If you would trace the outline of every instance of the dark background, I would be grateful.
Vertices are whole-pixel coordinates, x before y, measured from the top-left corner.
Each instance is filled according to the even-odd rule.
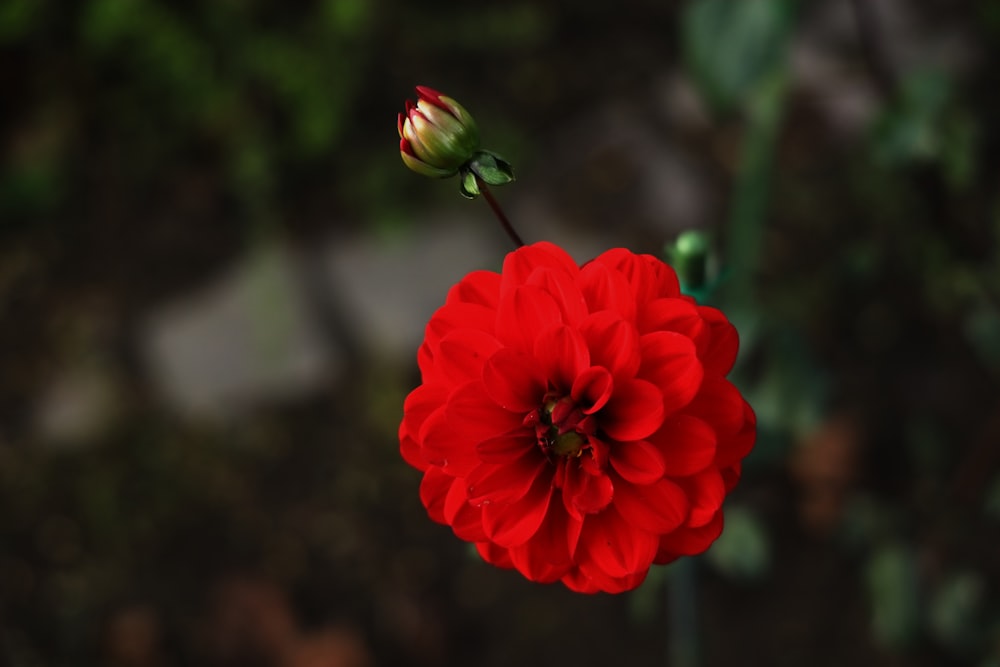
[[[477,3],[348,0],[266,1],[4,0],[0,16],[0,663],[14,665],[659,665],[1000,665],[1000,262],[1000,3],[890,0]],[[395,118],[418,83],[458,98],[477,118],[486,145],[515,163],[519,182],[496,192],[525,238],[563,243],[582,261],[613,245],[666,256],[678,232],[698,228],[713,242],[711,281],[700,294],[729,314],[742,333],[741,359],[734,378],[760,416],[759,442],[727,507],[727,529],[708,555],[655,571],[639,590],[619,596],[580,596],[484,565],[444,527],[429,522],[416,494],[420,476],[398,459],[396,435],[404,395],[416,384],[415,352],[420,330],[450,284],[472,268],[497,268],[510,246],[483,203],[460,200],[456,182],[433,182],[406,171],[398,157]]]

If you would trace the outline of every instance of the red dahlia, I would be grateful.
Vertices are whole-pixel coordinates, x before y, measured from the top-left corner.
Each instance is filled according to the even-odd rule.
[[[561,248],[543,241],[508,254],[501,273],[473,271],[451,289],[444,305],[431,317],[418,357],[423,382],[406,399],[400,435],[402,457],[424,474],[420,495],[432,520],[451,526],[457,537],[475,543],[482,557],[494,565],[516,569],[533,582],[561,582],[579,592],[622,592],[641,584],[651,566],[704,551],[722,531],[724,497],[738,482],[742,461],[755,441],[755,414],[726,377],[737,355],[738,334],[721,312],[681,295],[674,270],[654,257],[613,248],[580,268]]]

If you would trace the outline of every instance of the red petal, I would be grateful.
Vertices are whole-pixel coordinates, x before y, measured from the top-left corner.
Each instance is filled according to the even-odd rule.
[[[545,458],[539,454],[529,451],[521,458],[512,463],[495,465],[485,464],[478,467],[466,476],[468,498],[474,505],[501,504],[510,504],[522,499],[529,491],[536,479],[542,474],[545,467],[549,465]]]
[[[706,306],[699,306],[698,311],[709,328],[708,336],[703,337],[704,341],[699,347],[699,355],[705,367],[722,375],[726,375],[731,369],[736,359],[739,344],[738,333],[722,312],[714,308]]]
[[[568,516],[563,511],[548,511],[539,529],[526,544],[510,549],[511,559],[517,569],[529,580],[544,583],[557,581],[564,576],[573,565],[567,544]]]
[[[505,344],[519,349],[524,352],[529,353],[533,350],[535,338],[539,332],[551,326],[562,323],[561,311],[551,295],[542,288],[535,286],[520,286],[503,295],[497,311],[496,329],[497,337]]]
[[[476,548],[481,557],[487,562],[497,567],[508,569],[513,569],[514,565],[510,557],[509,550],[493,543],[486,541],[476,543]]]
[[[628,482],[639,484],[650,484],[662,478],[666,469],[663,458],[657,448],[648,442],[641,440],[617,443],[611,448],[610,461],[613,468]]]
[[[446,409],[448,427],[455,432],[455,441],[466,442],[471,450],[481,441],[518,430],[522,426],[523,416],[503,409],[488,395],[481,381],[474,381],[457,388],[449,398]]]
[[[489,358],[482,370],[482,376],[487,393],[498,404],[506,410],[523,413],[536,409],[540,406],[546,389],[546,380],[540,367],[531,356],[512,348],[506,348],[498,351]]]
[[[635,375],[640,365],[640,350],[638,333],[633,324],[624,320],[615,312],[606,310],[590,314],[579,327],[588,345],[592,365],[605,367],[616,377],[630,377]]]
[[[730,493],[737,485],[741,476],[742,464],[736,464],[733,466],[720,469],[720,473],[723,478],[726,494]]]
[[[453,428],[448,417],[448,408],[433,412],[424,423],[418,438],[422,444],[424,457],[431,464],[444,468],[445,472],[458,477],[462,477],[480,464],[474,448],[478,439],[471,439],[460,431]]]
[[[627,280],[621,273],[600,262],[590,262],[581,269],[577,281],[591,313],[609,309],[620,318],[634,322],[636,314],[636,304],[635,297]]]
[[[656,275],[657,289],[653,292],[660,297],[676,297],[680,296],[680,285],[675,271],[671,267],[652,255],[642,255],[640,258],[648,264]]]
[[[644,305],[639,311],[637,318],[637,325],[641,333],[649,333],[655,331],[673,331],[684,335],[693,340],[700,335],[706,326],[695,305],[682,299],[674,298],[658,298]]]
[[[611,399],[599,415],[601,429],[611,438],[620,442],[645,439],[661,426],[664,416],[663,399],[661,391],[657,386],[644,380],[626,379],[617,382]]]
[[[671,480],[662,479],[650,485],[617,484],[614,505],[622,516],[632,525],[639,529],[660,535],[671,532],[683,524],[688,517],[689,501],[683,489]]]
[[[522,247],[508,254],[503,262],[501,286],[501,298],[510,290],[526,284],[534,270],[541,268],[550,268],[567,272],[571,276],[576,276],[579,271],[577,264],[568,253],[554,244],[547,242],[539,242],[534,244]]]
[[[434,313],[425,330],[425,343],[435,350],[439,341],[450,332],[459,329],[476,329],[490,333],[494,332],[497,314],[495,310],[479,304],[458,302],[442,306]]]
[[[457,478],[453,482],[445,500],[444,509],[444,516],[447,522],[451,527],[456,536],[465,541],[474,542],[487,539],[482,526],[481,510],[472,506],[469,502],[465,492],[465,481]]]
[[[537,532],[549,508],[552,491],[549,475],[538,475],[528,493],[518,501],[508,504],[491,503],[483,506],[483,525],[489,539],[501,546],[509,548],[524,544]]]
[[[729,381],[714,373],[710,372],[705,374],[698,394],[685,410],[686,413],[699,417],[711,425],[721,435],[738,433],[742,430],[747,419],[746,404],[739,392]]]
[[[682,414],[669,417],[657,432],[649,437],[649,441],[659,450],[668,476],[679,477],[691,475],[703,470],[713,463],[716,455],[716,433],[707,423],[695,417]]]
[[[578,330],[565,325],[560,324],[541,331],[536,338],[533,351],[543,375],[547,378],[553,388],[566,392],[570,391],[575,379],[582,371],[590,366],[589,350],[583,337]]]
[[[527,284],[540,287],[550,294],[558,305],[561,311],[563,321],[569,324],[578,324],[588,313],[587,304],[572,275],[566,271],[561,269],[541,268],[536,270],[530,275]]]
[[[736,435],[722,435],[720,439],[715,464],[722,469],[736,464],[748,455],[752,449],[756,438],[756,419],[748,404],[745,404],[745,411],[747,418],[742,429]]]
[[[674,294],[677,294],[677,282],[675,274],[670,267],[651,255],[637,255],[628,250],[620,248],[608,250],[593,261],[602,263],[620,272],[628,282],[637,304],[641,305],[660,297],[664,290],[664,280],[673,277]]]
[[[449,290],[445,304],[460,303],[466,303],[477,304],[495,310],[499,300],[500,280],[500,274],[490,271],[479,270],[471,272]]]
[[[454,386],[482,377],[485,362],[502,346],[493,335],[480,330],[470,329],[458,329],[450,332],[441,339],[438,353],[435,357],[435,379]]]
[[[708,523],[697,528],[687,527],[682,527],[660,538],[659,550],[655,560],[656,564],[664,564],[684,555],[694,555],[702,553],[716,540],[723,530],[723,512],[719,510]]]
[[[678,483],[683,486],[691,503],[691,512],[687,522],[687,526],[698,527],[707,524],[721,507],[725,497],[725,485],[722,477],[718,469],[711,468],[693,476],[677,479]]]
[[[426,86],[415,86],[419,99],[429,102],[435,106],[450,111],[441,99],[442,95],[440,92]]]
[[[502,464],[511,463],[522,457],[527,452],[537,447],[537,443],[533,432],[529,430],[519,430],[482,441],[476,445],[476,451],[481,461],[490,464]]]
[[[665,414],[671,414],[689,404],[698,392],[703,378],[703,370],[697,356],[695,346],[689,338],[675,332],[655,332],[641,336],[642,363],[638,374],[656,385],[662,390]]]
[[[570,394],[572,399],[582,408],[585,414],[592,414],[603,408],[610,399],[613,393],[614,381],[609,371],[602,366],[594,366],[582,371],[573,382]]]
[[[614,487],[610,478],[604,474],[592,475],[576,466],[571,466],[567,471],[562,491],[565,506],[571,515],[580,519],[583,515],[601,511],[611,502],[614,491]]]
[[[447,398],[449,392],[445,387],[438,385],[425,385],[419,386],[408,395],[404,403],[404,415],[399,429],[400,447],[401,454],[406,462],[415,467],[422,470],[426,468],[427,462],[423,454],[419,434],[423,424],[434,411],[442,408]]]
[[[420,498],[427,511],[430,518],[438,523],[447,524],[444,512],[445,501],[455,478],[445,473],[440,468],[431,467],[425,473],[420,486]]]
[[[597,579],[603,573],[612,577],[622,577],[648,569],[658,549],[658,538],[643,530],[638,530],[620,516],[613,505],[601,513],[586,515],[576,555],[582,571]]]

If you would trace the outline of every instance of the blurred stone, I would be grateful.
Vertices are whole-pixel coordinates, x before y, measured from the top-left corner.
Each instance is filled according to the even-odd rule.
[[[326,278],[334,299],[343,309],[343,320],[350,327],[352,336],[372,352],[401,360],[413,358],[423,338],[424,329],[433,312],[443,304],[449,288],[473,269],[499,270],[504,256],[510,248],[497,243],[491,236],[493,221],[481,215],[486,208],[485,202],[465,202],[476,209],[466,218],[441,224],[414,224],[412,234],[402,239],[387,241],[365,236],[332,239],[324,252]]]
[[[217,282],[177,302],[160,308],[149,317],[142,346],[154,382],[168,403],[182,412],[200,416],[228,416],[244,413],[265,400],[274,400],[304,395],[327,382],[337,374],[342,360],[329,340],[325,340],[311,303],[306,299],[296,255],[286,248],[275,246],[258,249]]]
[[[101,434],[117,413],[118,389],[108,370],[98,365],[80,365],[76,368],[68,368],[54,377],[43,392],[38,401],[35,414],[35,429],[40,441],[56,446],[77,446],[93,440]]]

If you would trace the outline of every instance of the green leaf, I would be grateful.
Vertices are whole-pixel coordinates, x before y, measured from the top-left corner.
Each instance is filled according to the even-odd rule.
[[[986,594],[986,583],[981,574],[974,572],[962,572],[952,574],[935,590],[929,605],[929,624],[931,632],[940,642],[955,651],[963,651],[972,647],[979,638],[982,625],[980,617]]]
[[[701,0],[688,3],[682,19],[682,35],[684,55],[689,69],[706,100],[718,112],[726,112],[742,104],[762,82],[784,69],[794,6],[791,0],[759,0],[736,2],[729,0]]]
[[[867,567],[866,576],[872,612],[872,630],[874,637],[879,644],[890,649],[901,649],[910,644],[918,635],[919,625],[919,583],[915,556],[911,548],[896,544],[889,544],[878,549],[870,559]]]
[[[481,193],[476,178],[476,174],[471,171],[463,170],[460,183],[460,190],[462,195],[468,199],[474,199]]]
[[[756,581],[762,578],[769,570],[771,561],[770,541],[760,520],[750,510],[737,506],[726,508],[725,515],[725,529],[706,554],[707,561],[723,574],[733,579],[746,582]]]
[[[501,157],[489,151],[478,151],[468,163],[468,168],[484,182],[489,185],[504,185],[515,180],[512,166]]]

